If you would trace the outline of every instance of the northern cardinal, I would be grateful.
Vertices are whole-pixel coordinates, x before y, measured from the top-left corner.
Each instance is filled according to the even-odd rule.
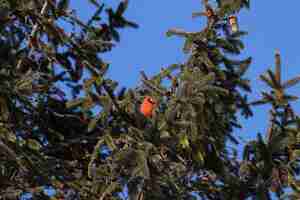
[[[148,96],[146,96],[143,101],[140,107],[140,112],[146,117],[152,117],[153,110],[155,109],[156,105],[156,101],[152,98]]]

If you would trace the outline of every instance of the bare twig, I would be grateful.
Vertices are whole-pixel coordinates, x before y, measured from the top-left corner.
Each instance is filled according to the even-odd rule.
[[[38,29],[38,23],[36,23],[33,28],[28,40],[30,41],[30,40],[36,36]],[[48,0],[45,0],[44,4],[41,10],[40,15],[42,16],[46,13],[48,6]],[[17,66],[17,70],[20,69],[20,68],[22,64],[23,59],[20,59],[18,62]],[[34,48],[30,48],[30,50],[28,56],[31,56],[34,50]]]
[[[148,80],[148,78],[145,73],[144,71],[140,71],[141,76],[144,80]]]

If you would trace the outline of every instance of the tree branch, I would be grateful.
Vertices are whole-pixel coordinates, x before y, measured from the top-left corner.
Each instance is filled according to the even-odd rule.
[[[37,33],[38,29],[38,23],[36,23],[33,28],[28,40],[30,41]],[[48,5],[48,0],[45,0],[44,4],[41,10],[40,15],[42,16],[46,13],[49,3]],[[17,68],[16,67],[17,71],[21,67],[23,59],[21,59],[18,61]],[[30,50],[28,56],[31,56],[33,52],[34,48],[30,48]]]

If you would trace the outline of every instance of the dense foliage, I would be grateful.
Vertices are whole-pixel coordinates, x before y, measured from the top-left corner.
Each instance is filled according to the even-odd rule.
[[[300,119],[290,105],[297,97],[286,93],[286,89],[299,83],[300,76],[286,81],[281,80],[280,52],[275,53],[275,71],[269,70],[260,77],[271,89],[267,92],[262,92],[262,99],[249,103],[247,97],[251,92],[251,85],[244,75],[251,63],[251,57],[239,60],[244,45],[240,38],[247,34],[238,27],[238,14],[241,9],[250,8],[249,0],[203,0],[203,12],[194,12],[193,17],[205,17],[208,23],[200,32],[189,32],[179,29],[170,29],[165,35],[182,37],[185,41],[183,51],[190,56],[184,64],[170,64],[151,78],[141,71],[142,85],[128,89],[118,87],[118,83],[106,76],[109,65],[101,59],[101,53],[109,51],[120,41],[119,29],[139,27],[135,23],[127,20],[123,15],[129,5],[127,0],[121,1],[115,10],[95,0],[85,1],[95,7],[94,12],[88,21],[81,20],[71,8],[69,0],[2,0],[0,6],[0,145],[0,199],[18,199],[26,193],[32,194],[32,199],[98,199],[102,200],[115,199],[145,200],[182,199],[234,200],[253,199],[265,200],[272,199],[300,199],[299,139]],[[258,134],[256,140],[248,142],[244,147],[242,159],[238,157],[237,146],[239,142],[233,131],[242,127],[238,118],[239,114],[246,118],[254,116],[250,107],[266,103],[271,105],[268,133]],[[145,115],[140,107],[142,103],[150,99],[153,106],[153,113]],[[45,186],[55,189],[55,195],[50,197],[44,192]]]

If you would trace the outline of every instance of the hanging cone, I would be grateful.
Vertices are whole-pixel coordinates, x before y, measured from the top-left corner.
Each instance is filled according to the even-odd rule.
[[[213,17],[215,15],[213,9],[211,7],[207,6],[206,9],[205,15],[209,18]]]
[[[229,23],[231,28],[232,33],[235,33],[239,31],[238,23],[237,18],[236,16],[232,15],[227,19],[229,19]]]

